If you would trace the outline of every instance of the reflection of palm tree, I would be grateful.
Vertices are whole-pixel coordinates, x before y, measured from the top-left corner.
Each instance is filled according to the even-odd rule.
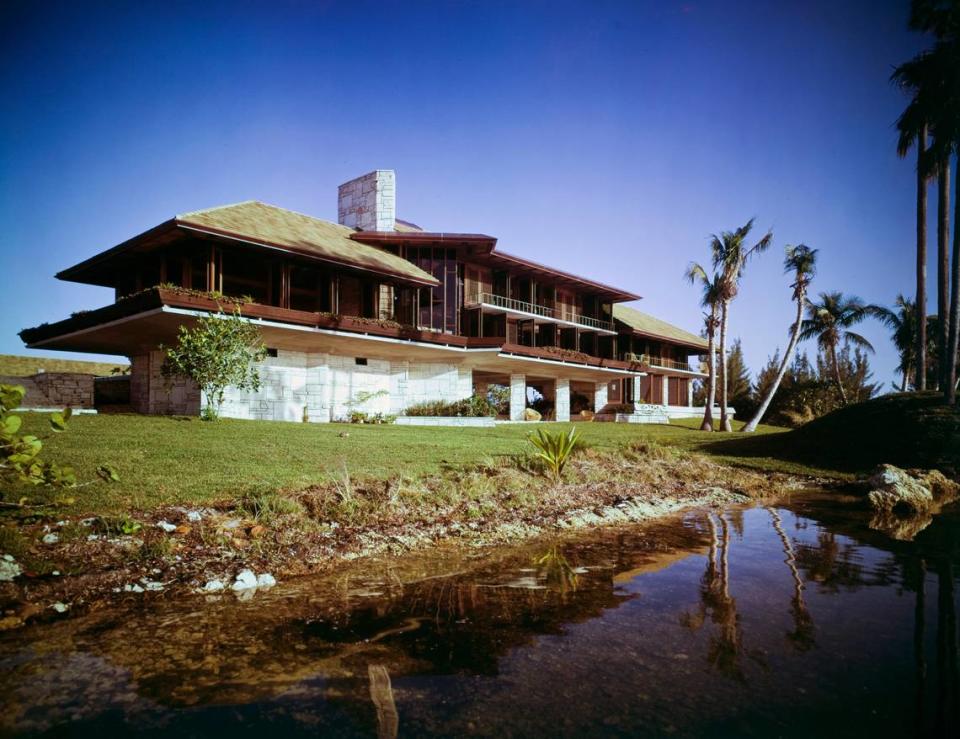
[[[925,633],[925,589],[926,567],[925,560],[921,558],[919,562],[919,571],[917,581],[914,614],[914,648],[915,666],[917,687],[915,704],[916,708],[916,727],[923,727],[924,699],[926,676],[926,667],[924,641]]]
[[[579,576],[556,544],[548,550],[545,554],[535,560],[536,564],[544,568],[546,577],[548,583],[556,586],[562,597],[569,592],[575,592],[579,584]]]
[[[742,668],[738,661],[739,656],[743,649],[740,622],[735,599],[729,593],[729,561],[730,525],[723,515],[718,516],[720,525],[720,535],[718,539],[716,522],[712,513],[707,513],[707,520],[711,530],[711,542],[705,573],[701,579],[699,608],[695,614],[685,614],[681,618],[681,623],[689,628],[699,629],[709,614],[711,622],[718,626],[717,633],[710,637],[707,656],[707,661],[721,673],[742,682],[745,678]]]
[[[938,568],[938,601],[937,646],[938,693],[937,704],[937,735],[948,735],[959,727],[960,719],[957,714],[960,703],[960,686],[958,682],[956,602],[954,602],[952,562],[948,559],[944,559]]]
[[[800,651],[806,651],[815,646],[814,627],[812,616],[806,606],[803,597],[804,584],[796,564],[796,559],[792,544],[782,526],[781,518],[774,508],[767,508],[773,522],[773,526],[782,544],[786,563],[791,573],[794,584],[794,593],[791,603],[791,612],[794,622],[794,630],[786,635],[789,641]]]

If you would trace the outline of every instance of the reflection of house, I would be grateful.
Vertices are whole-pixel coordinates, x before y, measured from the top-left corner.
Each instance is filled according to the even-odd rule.
[[[21,333],[28,346],[130,356],[133,407],[144,413],[198,413],[200,398],[194,387],[166,387],[158,374],[163,357],[157,346],[174,341],[178,326],[219,308],[232,309],[227,298],[244,296],[243,314],[257,324],[270,351],[261,373],[265,385],[259,393],[230,393],[223,414],[234,417],[300,420],[305,406],[312,421],[341,417],[358,396],[369,397],[363,410],[397,413],[416,401],[463,399],[495,382],[511,387],[511,417],[520,418],[529,385],[554,401],[558,420],[569,419],[571,393],[582,394],[597,411],[610,403],[652,403],[677,416],[691,412],[691,378],[702,376],[687,360],[707,349],[703,339],[623,305],[637,295],[498,251],[495,238],[479,234],[428,232],[396,218],[394,172],[380,169],[339,187],[339,225],[254,201],[182,214],[60,273],[58,278],[115,289],[114,304]]]

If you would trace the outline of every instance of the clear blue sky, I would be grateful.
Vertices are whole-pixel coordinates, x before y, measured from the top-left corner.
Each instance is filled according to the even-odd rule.
[[[749,267],[730,321],[754,372],[784,338],[792,315],[788,282],[780,271],[783,245],[801,242],[820,249],[821,267],[814,290],[838,289],[891,305],[898,292],[914,292],[914,164],[896,159],[893,122],[905,101],[887,82],[893,66],[922,48],[923,40],[905,29],[908,2],[669,2],[230,2],[6,2],[0,6],[0,250],[3,254],[0,353],[26,353],[16,331],[112,301],[108,290],[56,281],[53,273],[179,213],[254,198],[335,221],[337,184],[376,167],[397,170],[399,215],[431,229],[490,233],[506,251],[639,292],[644,310],[697,332],[702,324],[696,293],[680,279],[689,260],[706,260],[708,235],[756,217],[759,229],[774,228],[775,248]],[[863,331],[876,345],[875,376],[888,383],[897,362],[885,329],[867,324]]]

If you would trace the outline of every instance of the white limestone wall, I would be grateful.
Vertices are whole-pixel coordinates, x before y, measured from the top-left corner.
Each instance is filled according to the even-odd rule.
[[[570,384],[568,379],[562,378],[557,378],[555,385],[554,401],[555,403],[555,420],[559,422],[565,422],[570,420]]]
[[[365,364],[358,364],[355,357],[279,350],[277,357],[269,357],[258,367],[262,385],[258,392],[244,392],[228,389],[222,411],[224,417],[267,420],[302,421],[305,406],[310,422],[323,422],[344,419],[354,410],[369,413],[398,414],[414,403],[439,400],[452,401],[467,398],[472,394],[472,370],[450,363],[393,362],[368,357]]]
[[[364,230],[383,231],[392,231],[395,227],[396,197],[395,172],[391,170],[376,170],[338,186],[338,220],[340,224]]]
[[[512,421],[521,421],[526,407],[526,380],[525,375],[519,374],[510,374],[509,414]]]

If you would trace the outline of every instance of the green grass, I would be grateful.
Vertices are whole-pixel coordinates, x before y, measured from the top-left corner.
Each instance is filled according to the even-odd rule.
[[[8,376],[19,377],[32,376],[42,369],[46,372],[68,372],[93,374],[101,376],[110,375],[113,368],[130,366],[128,362],[122,360],[115,363],[107,363],[34,356],[25,356],[0,354],[0,376]]]
[[[82,415],[73,417],[67,432],[48,437],[43,452],[50,459],[75,466],[81,480],[94,479],[97,465],[108,462],[117,468],[122,482],[110,485],[97,483],[70,494],[80,507],[100,514],[167,504],[202,504],[270,490],[303,488],[312,484],[343,478],[345,469],[351,477],[384,479],[400,475],[415,476],[513,455],[531,446],[526,442],[531,426],[501,425],[491,429],[415,427],[388,425],[308,424],[223,419],[212,424],[198,419],[127,415]],[[673,425],[578,424],[585,442],[598,449],[616,449],[635,440],[648,439],[685,450],[700,451],[717,436],[695,431],[696,421]],[[47,424],[43,414],[24,414],[24,431],[46,435]],[[31,488],[24,493],[40,501],[51,494]],[[543,424],[550,429],[570,427],[565,424]],[[761,433],[781,431],[770,427],[761,427]],[[711,452],[716,458],[727,459],[723,453]]]
[[[124,415],[80,416],[72,418],[68,432],[48,438],[44,451],[47,458],[75,466],[80,480],[94,480],[96,467],[104,462],[116,466],[122,481],[116,484],[97,483],[70,493],[79,508],[92,513],[117,513],[169,504],[197,505],[284,490],[296,490],[332,480],[413,477],[482,462],[506,463],[508,457],[533,448],[526,440],[532,426],[501,425],[491,429],[415,427],[384,425],[313,424],[227,420],[211,423],[197,419]],[[670,448],[702,453],[720,462],[762,470],[845,478],[868,471],[881,462],[910,466],[960,468],[960,411],[944,407],[934,393],[888,396],[838,411],[795,431],[761,426],[757,435],[702,433],[697,418],[669,425],[577,424],[585,443],[599,450],[615,450],[633,442],[650,441]],[[41,414],[24,414],[25,431],[46,434],[46,418]],[[36,502],[65,496],[32,488],[23,492]],[[548,429],[569,428],[569,424],[543,424]]]

